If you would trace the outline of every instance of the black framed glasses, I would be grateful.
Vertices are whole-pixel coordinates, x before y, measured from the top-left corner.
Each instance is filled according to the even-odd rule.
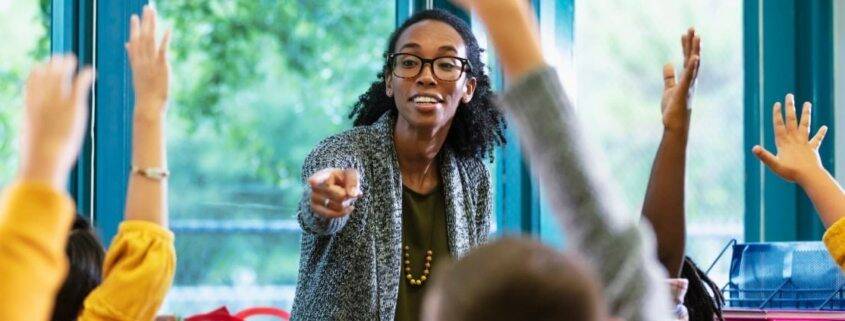
[[[428,59],[407,53],[393,53],[388,55],[388,62],[394,76],[401,78],[416,78],[422,71],[423,67],[427,64],[430,66],[433,76],[439,80],[446,81],[456,81],[461,78],[464,72],[471,70],[469,60],[464,58],[449,56],[438,57],[433,59]]]

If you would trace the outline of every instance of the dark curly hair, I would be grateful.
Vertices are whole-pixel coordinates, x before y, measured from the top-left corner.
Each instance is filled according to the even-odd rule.
[[[394,98],[386,96],[386,77],[391,71],[387,56],[392,53],[400,35],[410,26],[420,21],[429,20],[439,21],[450,25],[459,33],[467,47],[467,55],[471,68],[467,70],[468,75],[476,79],[477,84],[473,99],[468,103],[460,102],[445,143],[460,156],[492,159],[494,148],[505,143],[504,130],[506,126],[503,116],[495,105],[495,96],[492,90],[490,78],[485,72],[485,65],[481,59],[481,54],[484,50],[478,44],[469,25],[458,17],[444,10],[435,9],[422,11],[413,15],[391,34],[384,54],[385,60],[383,69],[377,76],[377,81],[371,84],[367,92],[360,96],[349,116],[353,120],[354,126],[365,126],[373,124],[386,112],[398,113]]]
[[[81,310],[85,299],[101,282],[102,276],[102,266],[105,254],[103,247],[89,222],[80,215],[76,215],[66,246],[66,253],[69,264],[68,274],[57,295],[51,321],[75,321]]]

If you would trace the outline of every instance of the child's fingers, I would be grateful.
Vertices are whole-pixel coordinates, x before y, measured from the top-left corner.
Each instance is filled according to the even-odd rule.
[[[802,107],[802,112],[798,129],[800,133],[805,140],[809,137],[810,133],[811,116],[811,112],[812,104],[809,102],[805,102]]]
[[[794,133],[798,128],[794,98],[794,94],[787,94],[786,99],[786,108],[785,112],[786,116],[786,127],[787,133]]]
[[[680,87],[682,91],[688,91],[692,85],[696,71],[699,59],[697,55],[693,55],[690,59],[688,65],[685,67],[683,75],[680,82]]]
[[[167,54],[169,47],[171,37],[172,29],[168,29],[165,33],[160,44],[159,49],[158,55],[159,59],[166,60],[167,58]]]
[[[130,36],[129,41],[132,42],[136,42],[138,39],[140,35],[140,23],[139,18],[137,15],[133,14],[130,19]]]
[[[811,146],[814,148],[818,149],[821,145],[823,141],[828,130],[828,126],[821,126],[817,132],[814,136],[810,141]]]
[[[776,102],[773,107],[772,115],[773,119],[773,125],[775,133],[776,143],[779,144],[779,140],[786,135],[786,129],[783,117],[782,110],[782,105],[780,102]]]
[[[78,103],[82,103],[87,99],[87,95],[90,91],[90,88],[94,78],[94,74],[92,68],[86,66],[79,74],[74,80],[73,89],[73,101]]]
[[[700,37],[696,34],[694,30],[693,29],[694,34],[691,45],[692,45],[691,55],[700,55],[701,47],[701,41]]]
[[[669,89],[673,88],[676,84],[674,66],[670,63],[664,64],[663,73],[664,85],[664,89]]]
[[[758,145],[753,147],[752,151],[766,166],[770,168],[776,172],[779,167],[779,164],[776,156],[771,153],[761,146]]]

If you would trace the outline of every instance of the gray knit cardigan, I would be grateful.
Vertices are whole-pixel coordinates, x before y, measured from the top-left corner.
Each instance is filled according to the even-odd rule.
[[[356,203],[354,212],[345,218],[327,219],[318,216],[310,210],[310,189],[306,189],[299,206],[298,219],[303,230],[298,284],[292,310],[292,320],[374,320],[389,321],[394,319],[400,279],[402,235],[402,181],[393,139],[396,117],[395,113],[388,112],[372,125],[357,127],[326,139],[317,146],[306,159],[302,171],[303,182],[315,172],[327,168],[353,168],[359,170],[363,195]],[[476,158],[459,157],[446,144],[440,153],[439,167],[445,200],[448,241],[452,257],[460,257],[473,247],[486,242],[489,231],[492,208],[491,178],[482,161]]]

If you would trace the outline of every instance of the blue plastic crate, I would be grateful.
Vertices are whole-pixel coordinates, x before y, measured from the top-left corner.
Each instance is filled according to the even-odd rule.
[[[728,307],[760,309],[834,310],[845,310],[845,297],[842,292],[845,285],[845,276],[830,256],[822,242],[773,242],[763,243],[734,244],[728,284],[723,288]]]

